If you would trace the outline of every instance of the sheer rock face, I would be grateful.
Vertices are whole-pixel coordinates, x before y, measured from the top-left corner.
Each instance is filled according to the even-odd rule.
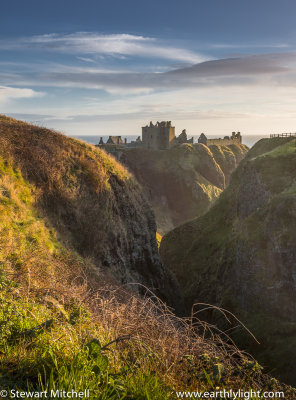
[[[202,144],[183,144],[164,151],[157,151],[142,149],[129,149],[123,152],[120,159],[135,176],[144,189],[145,193],[155,212],[158,232],[162,234],[185,222],[203,214],[218,197],[229,181],[230,175],[247,152],[247,147],[243,145],[219,146],[212,146],[208,147]]]
[[[160,253],[165,264],[175,275],[185,296],[187,312],[194,303],[204,302],[225,307],[236,314],[251,330],[262,345],[257,345],[239,329],[234,333],[234,337],[256,355],[261,362],[274,370],[279,377],[290,383],[296,384],[293,366],[296,356],[296,209],[296,140],[292,138],[286,139],[263,139],[253,147],[232,176],[230,185],[222,194],[217,202],[206,215],[177,228],[164,237],[161,244]],[[225,324],[217,314],[213,313],[207,316],[225,328]]]
[[[156,238],[156,227],[154,213],[145,198],[139,185],[127,170],[104,152],[86,144],[54,132],[5,117],[0,117],[0,155],[21,171],[25,179],[31,183],[37,198],[36,209],[55,229],[61,241],[69,248],[76,249],[82,256],[91,258],[98,269],[113,277],[117,282],[128,284],[141,284],[150,289],[176,309],[182,305],[174,282],[160,260]],[[140,292],[146,291],[139,285],[127,285]]]

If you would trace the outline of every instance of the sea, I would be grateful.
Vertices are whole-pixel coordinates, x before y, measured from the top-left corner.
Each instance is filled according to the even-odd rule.
[[[77,135],[71,137],[84,141],[90,144],[98,144],[100,140],[101,136],[102,137],[105,144],[109,137],[109,135]],[[242,138],[242,143],[249,147],[250,148],[258,141],[263,138],[268,138],[271,136],[267,135],[243,135]],[[123,141],[126,138],[128,142],[130,142],[134,140],[136,140],[139,135],[129,135],[127,136],[122,136]],[[221,135],[208,135],[206,136],[210,139],[215,138],[222,138],[225,136]],[[194,140],[194,143],[197,143],[199,135],[188,135],[189,139],[193,136]]]

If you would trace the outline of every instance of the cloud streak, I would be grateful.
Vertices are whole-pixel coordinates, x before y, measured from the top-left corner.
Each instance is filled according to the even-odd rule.
[[[244,49],[280,49],[284,48],[286,49],[292,46],[289,45],[291,44],[283,43],[260,43],[256,43],[243,44],[239,43],[235,44],[225,43],[215,43],[217,44],[213,44],[209,45],[210,48],[217,49],[239,49],[237,50]]]
[[[202,62],[183,68],[179,68],[165,72],[138,72],[123,70],[93,67],[42,63],[28,65],[27,68],[23,67],[14,72],[12,64],[10,73],[0,71],[0,78],[3,85],[8,86],[16,85],[20,86],[47,87],[45,86],[83,89],[102,90],[111,94],[126,95],[135,95],[161,91],[168,91],[184,89],[224,87],[237,86],[235,87],[258,86],[280,87],[296,86],[296,53],[267,54],[220,59]]]
[[[0,86],[0,102],[3,103],[7,101],[12,99],[29,98],[36,97],[40,97],[44,95],[45,94],[41,92],[37,92],[31,89],[25,88],[17,88],[4,86]]]
[[[284,54],[276,54],[262,55],[216,60],[199,63],[190,67],[182,68],[167,72],[159,73],[115,72],[110,73],[105,71],[87,70],[80,69],[79,71],[46,72],[40,76],[40,80],[59,86],[96,89],[102,89],[110,93],[134,93],[149,92],[153,90],[171,90],[187,88],[196,88],[200,87],[262,85],[274,86],[283,85],[295,85],[296,63],[296,53],[286,53]]]
[[[205,60],[207,57],[185,49],[179,48],[165,44],[154,38],[127,34],[118,34],[104,35],[96,33],[81,32],[66,35],[52,34],[42,35],[20,38],[16,40],[0,40],[0,49],[5,50],[38,49],[42,49],[47,51],[56,52],[79,55],[91,55],[96,56],[104,55],[116,57],[134,56],[148,58],[157,58],[184,62],[193,64]]]
[[[74,55],[76,59],[80,61],[79,65],[67,65],[42,63],[19,66],[11,65],[11,72],[3,71],[0,75],[2,84],[8,86],[21,85],[46,86],[103,90],[111,94],[132,94],[151,93],[152,91],[207,87],[212,88],[216,86],[223,87],[233,86],[260,85],[276,86],[281,85],[295,85],[296,65],[296,52],[291,52],[243,56],[210,60],[192,51],[168,45],[154,38],[127,34],[116,34],[104,35],[96,33],[81,32],[65,35],[53,34],[25,37],[14,40],[0,40],[0,49],[19,50],[33,49],[38,52],[46,51]],[[119,65],[112,69],[103,64],[97,63],[100,57],[136,57],[152,59],[166,59],[181,63],[187,63],[187,67],[176,67],[172,70],[149,72],[149,68],[141,72],[141,65],[136,72],[135,67],[129,68],[130,63],[124,64],[124,69],[119,70]],[[81,61],[89,64],[84,66]],[[5,69],[5,62],[1,64]]]

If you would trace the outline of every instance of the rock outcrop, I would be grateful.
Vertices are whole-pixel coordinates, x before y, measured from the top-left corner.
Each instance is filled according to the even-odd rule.
[[[161,256],[166,265],[175,275],[183,292],[188,312],[194,303],[203,302],[223,307],[235,313],[253,332],[261,344],[257,344],[239,328],[234,329],[234,337],[249,350],[276,375],[287,382],[295,384],[296,335],[296,144],[295,138],[262,139],[253,147],[232,176],[230,184],[207,214],[191,222],[178,227],[163,238],[160,249]],[[226,327],[217,313],[213,312],[207,316],[224,327]]]
[[[243,145],[219,146],[212,146],[208,147],[202,144],[183,144],[164,151],[149,150],[136,148],[123,151],[120,159],[135,176],[144,189],[145,193],[155,212],[158,232],[163,235],[173,228],[206,212],[213,201],[217,199],[228,183],[230,175],[247,152],[247,147]]]

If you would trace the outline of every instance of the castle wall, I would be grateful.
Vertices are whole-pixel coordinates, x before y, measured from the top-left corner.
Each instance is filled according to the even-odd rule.
[[[175,143],[175,127],[170,127],[169,130],[169,147],[172,147]]]
[[[241,144],[241,138],[225,139],[217,138],[219,139],[207,139],[207,146],[214,145],[222,146],[223,145],[225,146],[235,144]]]
[[[143,127],[142,130],[142,138],[143,146],[146,148],[153,149],[157,149],[158,141],[158,137],[157,137],[159,130],[160,129],[156,126],[150,127],[152,126],[148,127]]]

